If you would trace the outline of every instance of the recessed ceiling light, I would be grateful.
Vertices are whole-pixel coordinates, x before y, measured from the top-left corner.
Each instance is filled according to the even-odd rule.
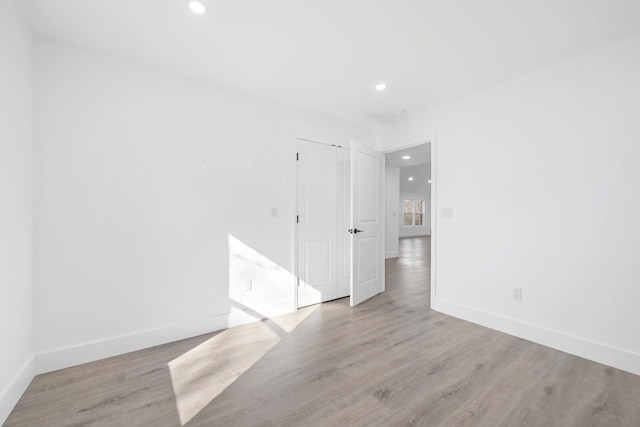
[[[189,8],[193,13],[201,15],[202,14],[206,13],[207,8],[206,8],[205,4],[201,1],[195,0],[190,0],[188,3]]]
[[[430,180],[429,178],[428,183],[431,184],[432,182],[431,178]]]
[[[415,179],[413,177],[409,177],[408,180],[408,181],[412,181]]]
[[[411,159],[411,156],[407,155],[406,155],[402,157],[403,160],[407,160]]]
[[[377,91],[384,91],[386,89],[387,85],[384,83],[378,83],[375,88],[376,88]]]

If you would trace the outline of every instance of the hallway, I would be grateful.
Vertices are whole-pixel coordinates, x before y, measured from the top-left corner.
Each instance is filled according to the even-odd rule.
[[[640,426],[639,377],[432,311],[429,307],[429,236],[400,240],[401,258],[387,260],[387,291],[352,309],[346,299],[309,307],[276,319],[263,321],[38,376],[8,419],[6,426],[220,426],[383,426],[406,425],[435,426]]]
[[[413,298],[418,298],[429,308],[430,290],[430,265],[431,243],[430,236],[422,236],[418,237],[404,237],[399,239],[399,246],[400,258],[386,259],[386,286],[387,292],[408,292],[402,295],[408,299]]]

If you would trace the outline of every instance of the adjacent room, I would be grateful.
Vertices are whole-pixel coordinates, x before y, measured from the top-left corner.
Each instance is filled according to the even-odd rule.
[[[385,153],[385,255],[387,259],[399,257],[400,253],[399,249],[400,239],[404,239],[405,244],[412,242],[426,242],[431,234],[431,142],[426,142],[407,148]]]
[[[509,0],[342,1],[108,0],[0,0],[0,423],[4,426],[473,426],[640,426],[640,310],[640,190],[640,1],[614,0],[513,2]]]

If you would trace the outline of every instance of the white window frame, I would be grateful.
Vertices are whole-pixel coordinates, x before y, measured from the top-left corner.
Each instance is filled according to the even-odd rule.
[[[402,217],[403,221],[402,223],[404,227],[424,226],[425,216],[425,200],[408,199],[403,201],[402,208]],[[422,224],[418,225],[415,223],[416,214],[422,214]],[[405,212],[405,202],[411,202],[411,212]],[[411,214],[411,224],[405,224],[405,214]],[[416,212],[415,207],[416,202],[420,202],[421,210],[418,212]]]

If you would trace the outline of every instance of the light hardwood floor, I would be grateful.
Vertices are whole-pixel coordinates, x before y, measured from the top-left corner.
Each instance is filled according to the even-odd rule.
[[[339,426],[640,426],[640,377],[623,372],[429,310],[429,238],[401,238],[401,257],[387,261],[387,292],[352,309],[346,299],[310,307],[280,318],[247,325],[38,376],[34,380],[6,422],[6,426],[269,426],[274,425]]]

